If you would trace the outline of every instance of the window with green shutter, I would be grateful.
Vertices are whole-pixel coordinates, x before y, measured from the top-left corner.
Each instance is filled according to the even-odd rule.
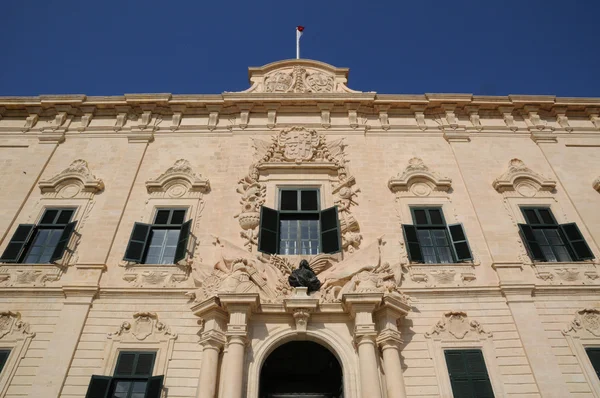
[[[279,191],[279,211],[262,206],[261,211],[261,217],[259,227],[258,250],[270,254],[297,255],[306,255],[322,253],[335,253],[341,251],[341,244],[340,225],[336,206],[320,211],[319,190],[315,188],[284,188]]]
[[[455,224],[447,225],[443,215],[442,209],[438,207],[410,208],[413,220],[413,225],[403,224],[402,226],[408,254],[411,262],[420,263],[452,263],[472,260],[472,255],[464,229],[462,224]]]
[[[4,367],[5,366],[10,354],[11,350],[7,349],[0,349],[0,373],[3,371]]]
[[[589,347],[585,349],[589,359],[596,373],[596,374],[600,379],[600,347]]]
[[[27,263],[31,264],[55,262],[63,257],[76,226],[76,221],[71,221],[76,209],[71,208],[47,208],[44,212],[38,224],[20,224],[17,228],[5,250],[0,258],[0,262],[13,263]]]
[[[157,209],[153,225],[135,222],[125,254],[124,260],[144,264],[173,264],[185,258],[187,254],[187,249],[191,228],[192,219],[185,222],[186,209]]]
[[[91,380],[86,397],[87,398],[159,398],[161,393],[163,381],[163,376],[152,376],[156,356],[156,352],[140,351],[124,351],[119,353],[113,377],[100,376],[94,375]]]
[[[475,349],[469,349],[465,350],[445,350],[444,352],[454,398],[494,398],[493,391],[481,350]]]
[[[579,229],[575,223],[558,224],[550,209],[546,207],[520,207],[527,224],[518,224],[521,236],[531,258],[536,261],[549,262],[562,262],[581,261],[595,258]]]

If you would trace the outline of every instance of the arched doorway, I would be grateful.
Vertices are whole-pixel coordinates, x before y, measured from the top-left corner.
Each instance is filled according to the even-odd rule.
[[[284,344],[275,349],[267,358],[262,367],[260,375],[260,398],[343,398],[343,385],[342,370],[339,362],[332,352],[320,344],[310,341],[293,341]]]

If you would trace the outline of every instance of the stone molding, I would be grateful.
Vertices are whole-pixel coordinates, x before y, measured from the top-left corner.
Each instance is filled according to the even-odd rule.
[[[535,196],[538,191],[548,191],[552,192],[556,187],[556,181],[548,179],[532,170],[520,159],[515,158],[509,161],[508,168],[504,173],[493,181],[492,185],[494,189],[500,193],[507,191],[515,191],[523,196],[530,197]]]
[[[78,159],[72,162],[69,166],[54,176],[48,179],[39,181],[38,185],[41,191],[44,196],[55,197],[70,198],[80,196],[87,196],[99,193],[104,189],[104,184],[102,180],[93,175],[86,160]]]
[[[409,161],[405,169],[396,176],[391,178],[388,182],[388,188],[393,192],[409,192],[416,196],[428,196],[432,191],[447,192],[453,187],[451,186],[452,180],[447,177],[443,177],[426,166],[422,159],[413,156]]]
[[[189,161],[185,159],[179,159],[161,175],[154,179],[150,179],[145,183],[148,193],[153,196],[160,197],[180,198],[191,197],[201,197],[202,193],[207,193],[210,189],[210,182],[200,174],[195,173]]]
[[[261,174],[269,171],[282,170],[288,170],[296,172],[314,172],[318,170],[335,174],[335,179],[331,184],[334,201],[339,213],[343,250],[351,253],[358,249],[362,239],[360,232],[360,226],[351,211],[357,204],[355,199],[360,190],[356,185],[355,177],[350,174],[346,162],[344,150],[345,146],[343,139],[328,142],[325,136],[318,133],[314,130],[299,126],[294,126],[280,131],[277,135],[271,137],[270,142],[252,138],[256,161],[250,167],[249,173],[238,181],[237,191],[242,197],[240,201],[243,210],[236,216],[242,229],[240,233],[245,242],[245,247],[251,252],[257,244],[260,210],[266,199],[266,185],[260,181]]]
[[[13,378],[18,368],[21,361],[25,356],[32,340],[37,334],[31,331],[29,323],[22,321],[20,312],[2,311],[0,314],[0,345],[4,348],[9,348],[10,352],[9,356],[0,375],[0,396],[5,396]]]
[[[430,332],[425,333],[425,338],[442,339],[456,339],[461,340],[466,338],[469,339],[486,339],[493,336],[491,332],[486,332],[478,321],[469,319],[466,312],[460,311],[451,311],[444,313],[443,319],[437,322],[431,330]]]

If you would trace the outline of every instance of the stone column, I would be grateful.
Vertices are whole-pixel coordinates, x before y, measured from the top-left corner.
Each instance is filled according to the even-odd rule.
[[[200,343],[203,347],[202,356],[201,368],[197,391],[197,398],[216,398],[219,363],[219,354],[226,341],[224,330],[227,319],[227,313],[221,308],[217,299],[213,297],[191,308],[194,314],[202,318],[204,326],[200,336]]]
[[[406,398],[406,392],[400,358],[400,348],[403,343],[400,332],[398,329],[398,320],[406,316],[410,309],[406,301],[394,296],[388,296],[383,299],[383,305],[376,313],[377,325],[380,332],[377,338],[377,343],[382,351],[383,361],[387,391],[387,398]]]
[[[248,320],[250,315],[258,306],[260,302],[258,294],[221,294],[219,297],[220,302],[230,314],[226,333],[228,344],[227,342],[226,375],[227,379],[224,385],[223,398],[241,398],[245,395],[243,381],[244,377],[245,353],[248,331]]]
[[[56,325],[55,330],[50,339],[44,360],[39,368],[31,389],[30,396],[35,397],[57,398],[60,394],[87,318],[91,304],[98,290],[97,286],[63,286],[63,291],[66,297]]]
[[[343,301],[354,316],[355,320],[354,334],[358,352],[361,387],[361,397],[366,398],[382,398],[377,357],[377,349],[376,340],[377,334],[373,320],[373,312],[382,301],[383,294],[379,293],[354,293],[343,295]]]

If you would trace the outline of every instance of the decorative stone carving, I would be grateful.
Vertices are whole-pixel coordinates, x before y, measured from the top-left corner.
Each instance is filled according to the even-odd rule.
[[[600,193],[600,175],[599,177],[595,179],[592,185],[593,188]]]
[[[463,340],[465,337],[478,339],[485,339],[492,336],[492,333],[486,332],[478,321],[469,319],[466,312],[458,311],[445,312],[443,319],[437,322],[430,332],[425,333],[425,338],[448,338],[451,336],[455,339]]]
[[[492,185],[497,191],[501,193],[507,191],[517,191],[521,196],[532,197],[536,195],[538,191],[553,191],[556,186],[556,181],[550,180],[535,172],[526,166],[522,160],[515,158],[509,162],[507,171],[499,177],[495,179]]]
[[[480,119],[479,110],[477,106],[465,106],[465,111],[468,112],[470,120],[473,125],[474,128],[479,132],[483,131],[483,126]]]
[[[311,268],[307,260],[302,260],[298,268],[292,271],[288,278],[289,284],[293,287],[306,287],[309,293],[311,292],[318,291],[321,286],[321,283],[317,277],[315,273]]]
[[[562,264],[542,263],[531,264],[531,265],[537,278],[541,280],[540,283],[552,285],[594,285],[599,284],[597,280],[600,276],[595,264],[585,263]]]
[[[25,337],[35,337],[35,333],[30,331],[30,327],[29,323],[23,322],[21,319],[21,314],[18,312],[4,311],[0,313],[0,339],[3,339],[6,335],[11,335],[15,338],[20,336]]]
[[[189,270],[187,266],[185,268],[177,266],[175,271],[173,265],[167,268],[161,268],[154,270],[140,270],[139,267],[133,267],[125,272],[122,279],[129,283],[131,285],[137,287],[177,287],[182,282],[186,281],[189,277]]]
[[[105,188],[102,180],[97,178],[92,174],[86,161],[81,159],[77,159],[71,163],[71,165],[50,179],[40,181],[38,185],[44,195],[54,197],[71,198],[79,195],[88,197],[101,191]]]
[[[158,320],[157,314],[153,312],[138,312],[133,314],[133,322],[126,321],[122,323],[116,331],[108,334],[109,338],[121,337],[122,338],[130,336],[130,340],[144,341],[151,336],[158,338],[158,336],[165,336],[171,339],[177,338],[177,334],[171,332],[169,327],[164,323]]]
[[[335,196],[334,202],[338,208],[342,238],[342,246],[345,251],[352,252],[358,248],[362,239],[358,223],[351,212],[351,208],[358,203],[354,200],[360,190],[354,187],[356,183],[354,177],[349,175],[344,154],[343,138],[332,142],[327,142],[325,137],[303,127],[292,127],[281,131],[277,136],[271,137],[271,142],[253,138],[253,143],[256,153],[256,162],[251,165],[248,174],[238,181],[237,191],[242,197],[240,201],[243,210],[236,216],[243,230],[241,235],[249,252],[257,243],[257,236],[260,213],[260,208],[265,202],[266,187],[259,180],[261,171],[270,169],[307,168],[319,168],[337,171],[337,178],[332,183],[332,192]]]
[[[293,310],[293,315],[295,322],[296,327],[296,331],[301,332],[306,332],[309,318],[310,318],[310,312],[308,309],[302,308],[297,308]]]
[[[390,178],[387,185],[392,192],[409,192],[416,196],[428,196],[432,191],[447,192],[451,189],[451,179],[447,177],[443,177],[429,169],[420,158],[414,157],[409,162],[405,169],[395,177]]]
[[[258,68],[250,68],[249,72],[252,85],[249,89],[241,92],[246,93],[357,93],[357,91],[351,90],[346,86],[348,71],[347,69],[337,68],[321,62],[308,60],[289,60],[274,63]]]
[[[61,277],[63,273],[63,268],[59,266],[49,265],[38,265],[36,266],[28,266],[25,268],[22,266],[18,268],[12,267],[4,267],[0,268],[0,286],[9,287],[17,286],[21,287],[30,286],[45,286],[49,283],[57,282]]]
[[[417,283],[426,285],[424,287],[453,286],[467,286],[476,280],[476,275],[472,264],[465,265],[461,264],[447,265],[438,265],[432,266],[411,264],[406,266],[410,280]]]
[[[576,312],[575,317],[568,326],[562,331],[563,335],[571,335],[575,334],[588,333],[596,337],[600,337],[600,310],[596,308],[586,308]]]
[[[513,107],[499,107],[498,109],[503,116],[503,118],[508,128],[513,132],[518,130],[518,126],[515,123],[514,117],[512,113],[513,111]]]
[[[180,159],[157,178],[146,181],[146,187],[149,194],[156,197],[184,198],[201,198],[203,193],[207,193],[210,189],[210,185],[209,180],[194,172],[188,160]]]

